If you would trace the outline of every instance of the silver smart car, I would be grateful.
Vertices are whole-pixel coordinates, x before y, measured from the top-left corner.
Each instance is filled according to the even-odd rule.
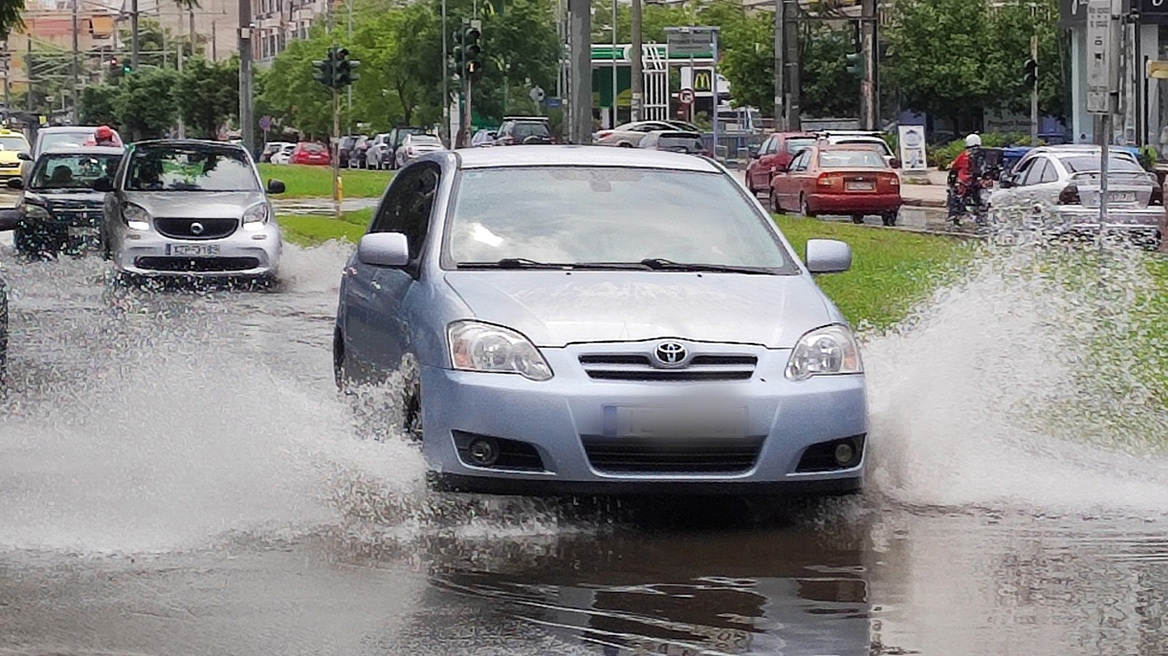
[[[430,469],[454,489],[507,493],[715,493],[752,494],[853,492],[861,487],[868,427],[864,376],[858,346],[843,316],[815,284],[811,274],[847,270],[851,249],[839,241],[811,240],[802,262],[760,205],[720,164],[683,154],[586,146],[520,146],[436,153],[419,159],[395,177],[342,277],[334,341],[335,372],[340,386],[395,374],[405,384],[404,431],[420,438]]]
[[[131,144],[113,180],[104,179],[98,188],[107,191],[102,230],[102,251],[120,274],[143,276],[183,276],[276,279],[282,246],[280,230],[254,163],[244,148],[229,143],[187,140],[160,140]],[[266,193],[282,193],[285,185],[277,179],[268,181]]]

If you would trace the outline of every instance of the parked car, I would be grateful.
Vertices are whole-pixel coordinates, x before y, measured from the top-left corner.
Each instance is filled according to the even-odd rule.
[[[120,135],[116,130],[105,126],[58,126],[42,128],[37,131],[33,150],[30,155],[29,160],[34,162],[43,153],[50,150],[60,150],[70,148],[97,147],[96,133],[99,128],[103,128],[111,136],[110,143],[102,145],[116,147],[125,147]]]
[[[31,147],[26,137],[20,132],[0,127],[0,179],[9,179],[22,176],[23,162],[28,160],[31,156]]]
[[[71,147],[58,145],[56,149],[44,151],[31,166],[27,180],[17,177],[9,179],[7,187],[21,191],[15,207],[21,219],[13,231],[14,250],[24,255],[53,256],[62,250],[78,253],[98,245],[105,193],[97,189],[99,179],[112,179],[124,154],[123,147]]]
[[[295,145],[294,143],[288,142],[273,141],[266,144],[260,155],[260,162],[272,162],[273,156],[282,151],[285,147],[289,147],[289,152]]]
[[[390,152],[389,143],[390,133],[381,133],[376,135],[369,141],[369,145],[365,151],[365,167],[371,169],[381,169],[391,166],[388,153]]]
[[[775,168],[787,168],[793,159],[801,150],[814,144],[816,139],[813,134],[802,132],[777,132],[769,135],[759,147],[751,149],[751,157],[746,169],[745,178],[748,190],[756,194],[764,191],[769,192],[771,177]]]
[[[470,145],[472,147],[485,147],[494,146],[497,135],[497,131],[493,130],[478,130],[472,137]]]
[[[113,180],[106,179],[98,188],[107,191],[102,232],[103,251],[120,276],[238,277],[273,281],[277,275],[282,246],[281,233],[254,162],[245,148],[220,142],[185,140],[161,140],[136,143],[122,162]],[[283,182],[274,179],[268,181],[266,192],[274,195],[285,191]]]
[[[1034,148],[1028,151],[990,195],[991,222],[1021,221],[1055,234],[1072,234],[1097,233],[1101,226],[1100,211],[1101,151],[1099,147],[1087,145],[1061,145]],[[1165,217],[1164,195],[1155,175],[1143,169],[1136,158],[1124,151],[1112,151],[1108,161],[1108,222],[1102,226],[1109,232],[1126,234],[1154,246],[1160,244]]]
[[[360,135],[354,144],[350,147],[347,158],[341,160],[349,168],[366,168],[366,154],[371,142],[368,136]]]
[[[865,145],[876,149],[892,168],[900,168],[900,163],[891,150],[887,143],[878,132],[858,131],[826,131],[817,134],[818,138],[825,141],[829,145],[845,145],[850,146]]]
[[[677,131],[677,126],[665,121],[640,121],[627,123],[605,130],[601,130],[596,133],[595,142],[599,145],[626,147],[636,147],[647,133],[655,131]]]
[[[296,144],[290,143],[282,146],[280,150],[272,155],[269,162],[276,165],[287,165],[291,163],[291,157],[296,148]]]
[[[649,133],[642,139],[638,147],[644,149],[677,152],[695,155],[709,155],[702,141],[700,133],[683,131],[662,131]]]
[[[341,278],[334,336],[334,372],[339,385],[402,374],[404,431],[420,441],[427,462],[442,484],[462,490],[548,494],[604,493],[819,494],[856,491],[862,483],[868,427],[863,369],[856,340],[842,315],[810,275],[847,270],[852,254],[844,242],[810,239],[803,263],[769,216],[724,167],[708,159],[661,152],[568,146],[467,149],[417,161],[396,175]]]
[[[704,131],[694,124],[685,121],[669,119],[664,122],[672,126],[676,129],[683,131],[701,133]]]
[[[437,136],[421,134],[408,134],[398,148],[396,152],[397,162],[396,167],[400,168],[417,158],[429,153],[440,151],[446,149]]]
[[[552,136],[548,119],[541,117],[505,117],[496,135],[495,144],[496,146],[552,144],[554,140]]]
[[[353,157],[353,152],[364,135],[347,135],[341,137],[336,150],[338,161],[345,166],[350,166],[350,162]]]
[[[426,128],[415,126],[399,126],[391,129],[389,135],[389,146],[388,151],[389,163],[392,168],[396,168],[397,164],[397,150],[408,135],[415,134],[423,135],[428,133]]]
[[[316,142],[306,142],[302,141],[295,146],[289,158],[289,163],[303,165],[314,165],[327,166],[331,165],[331,159],[329,150],[324,144]]]
[[[818,144],[801,150],[786,169],[777,168],[771,182],[770,202],[773,210],[796,209],[800,215],[810,217],[820,214],[835,214],[850,215],[855,223],[862,223],[865,215],[874,214],[881,216],[884,226],[894,226],[902,203],[899,177],[875,149],[865,146],[831,146]]]

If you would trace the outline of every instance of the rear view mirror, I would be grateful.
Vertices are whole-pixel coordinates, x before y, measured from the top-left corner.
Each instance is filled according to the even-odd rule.
[[[833,273],[846,271],[851,268],[852,254],[849,245],[841,241],[825,239],[809,239],[806,245],[805,265],[811,273]]]
[[[404,234],[383,232],[368,234],[362,237],[358,244],[357,257],[360,262],[372,266],[395,268],[403,267],[409,263],[408,239]]]
[[[24,186],[22,178],[16,177],[8,180],[6,184],[9,189],[20,190],[24,188]]]
[[[277,179],[269,179],[267,186],[267,193],[272,194],[281,194],[285,192],[286,188],[285,183]]]

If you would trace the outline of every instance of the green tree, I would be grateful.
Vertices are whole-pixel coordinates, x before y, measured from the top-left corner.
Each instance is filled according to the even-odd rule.
[[[801,73],[801,111],[813,117],[846,117],[859,115],[859,81],[846,70],[846,54],[854,50],[854,40],[851,30],[838,30],[825,26],[812,26],[802,34],[801,45],[803,66]]]
[[[238,58],[227,61],[208,64],[203,58],[194,58],[189,62],[179,78],[175,98],[180,114],[187,125],[205,138],[215,138],[221,126],[234,116],[238,116],[239,98]]]
[[[1038,36],[1039,85],[1038,85],[1040,113],[1063,118],[1067,117],[1067,103],[1062,42],[1056,23],[1058,8],[1056,0],[1037,0],[1033,13],[1030,7],[1022,5],[1007,5],[996,9],[991,16],[991,29],[994,40],[993,54],[996,58],[994,69],[1003,76],[997,81],[1005,109],[1024,114],[1029,113],[1031,93],[1023,78],[1023,62],[1031,56],[1031,36]]]
[[[25,6],[24,0],[0,0],[0,38],[6,40],[13,29],[23,27],[22,13],[23,13]]]
[[[419,2],[395,9],[378,2],[363,7],[358,16],[351,56],[361,61],[361,78],[354,84],[354,114],[369,122],[377,132],[386,130],[394,125],[437,120],[441,113],[440,87],[442,66],[441,47],[441,22],[431,3]]]
[[[133,140],[161,137],[174,125],[178,112],[174,93],[179,81],[177,72],[172,69],[152,69],[133,74],[123,80],[115,104],[115,112],[121,129],[127,131]]]
[[[286,125],[296,128],[307,136],[324,137],[331,134],[332,128],[331,90],[313,79],[312,61],[323,59],[331,41],[320,27],[310,30],[309,38],[289,42],[287,48],[274,59],[263,79],[261,102],[270,109],[272,115]],[[361,71],[363,78],[365,73],[364,67]]]
[[[88,125],[108,125],[121,128],[117,110],[117,102],[121,87],[105,84],[86,86],[81,93],[80,118],[82,123]]]
[[[774,112],[774,56],[773,19],[770,14],[762,13],[747,14],[737,2],[723,2],[711,4],[702,15],[703,23],[722,26],[720,42],[720,71],[731,85],[734,104],[738,106],[753,106],[766,113]]]

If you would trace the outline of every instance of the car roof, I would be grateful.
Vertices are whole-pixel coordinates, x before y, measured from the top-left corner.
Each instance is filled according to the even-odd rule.
[[[1030,149],[1026,155],[1038,154],[1065,155],[1101,154],[1101,147],[1096,145],[1086,144],[1065,144],[1061,145],[1055,145],[1035,147]],[[1112,147],[1108,155],[1115,154],[1131,156],[1129,152],[1120,148]]]
[[[701,172],[720,172],[720,168],[706,159],[675,153],[637,149],[584,145],[521,145],[502,148],[466,149],[455,151],[461,168],[483,168],[531,166],[588,166],[671,169]]]
[[[108,155],[124,155],[126,151],[121,147],[93,146],[71,148],[65,147],[55,147],[41,152],[40,157],[55,155],[75,155],[79,154]]]
[[[237,144],[230,142],[206,140],[186,139],[156,139],[136,142],[132,145],[136,147],[150,146],[173,147],[182,147],[223,148],[243,150],[242,145]]]
[[[47,133],[82,132],[94,132],[99,126],[75,126],[55,126],[40,128],[36,133]],[[115,132],[117,131],[112,128],[108,128]]]

